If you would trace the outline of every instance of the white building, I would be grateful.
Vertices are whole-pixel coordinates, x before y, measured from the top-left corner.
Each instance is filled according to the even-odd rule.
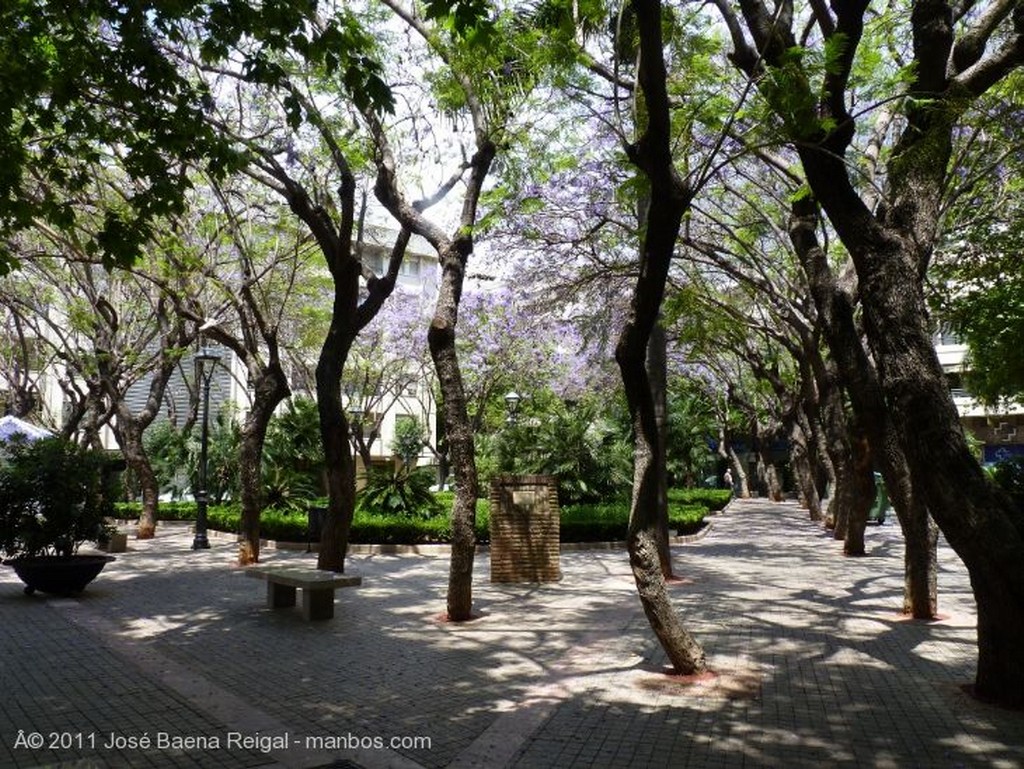
[[[935,338],[935,347],[941,364],[949,381],[954,401],[963,425],[982,445],[982,463],[993,463],[1015,456],[1024,456],[1024,406],[1018,403],[1008,404],[996,409],[985,406],[970,394],[964,383],[965,363],[969,349],[954,335],[941,331]]]

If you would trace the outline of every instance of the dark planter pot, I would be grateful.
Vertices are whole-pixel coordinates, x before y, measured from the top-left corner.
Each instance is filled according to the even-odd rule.
[[[106,564],[115,560],[114,556],[104,555],[74,555],[72,556],[46,556],[24,557],[4,561],[5,565],[11,566],[26,586],[23,590],[27,596],[37,591],[59,595],[69,595],[79,593],[97,576]]]

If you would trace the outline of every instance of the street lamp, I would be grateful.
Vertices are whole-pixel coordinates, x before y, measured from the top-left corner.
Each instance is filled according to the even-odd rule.
[[[507,393],[504,398],[507,412],[506,423],[513,426],[517,420],[520,404],[523,397],[513,390]]]
[[[522,398],[516,391],[511,390],[504,397],[507,415],[506,420],[506,429],[502,438],[502,448],[501,452],[503,456],[501,462],[503,471],[510,473],[515,472],[515,453],[514,428],[517,422],[520,405]]]
[[[209,427],[209,399],[210,387],[215,368],[221,356],[214,348],[201,347],[195,357],[197,372],[197,379],[201,384],[203,391],[203,406],[201,432],[200,458],[198,472],[198,487],[194,494],[197,507],[197,513],[194,540],[192,546],[192,550],[209,549],[210,545],[207,536],[207,512],[208,496],[207,483]]]

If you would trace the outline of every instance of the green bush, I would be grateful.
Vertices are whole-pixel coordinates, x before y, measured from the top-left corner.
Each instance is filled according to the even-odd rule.
[[[441,510],[443,516],[448,517],[453,506],[455,495],[452,491],[434,492],[435,498]],[[488,499],[484,498],[478,498],[476,502],[476,515],[477,519],[489,520],[489,516],[490,504]]]
[[[434,494],[429,490],[434,481],[433,473],[426,469],[414,470],[407,472],[403,470],[382,470],[372,469],[368,475],[366,486],[357,495],[357,511],[361,513],[370,513],[389,516],[416,517],[428,519],[438,516],[442,511]]]
[[[628,529],[629,511],[629,501],[623,500],[618,502],[570,505],[562,508],[561,525],[561,540],[568,542],[621,541],[626,539]],[[707,509],[703,504],[677,504],[670,501],[669,510],[669,528],[683,535],[695,533],[701,528]]]
[[[349,540],[355,544],[404,544],[447,543],[451,541],[450,511],[454,498],[453,492],[441,492],[434,495],[441,513],[429,518],[382,514],[375,511],[356,510]],[[561,511],[561,541],[568,542],[622,541],[626,538],[629,512],[628,499],[603,503],[583,503],[565,506]],[[261,515],[261,537],[278,541],[305,542],[307,537],[307,517],[305,513],[288,510],[265,509]],[[708,510],[705,504],[681,502],[672,498],[669,507],[669,527],[681,534],[692,534],[700,529]],[[234,532],[239,530],[240,508],[236,505],[215,505],[208,508],[208,524],[211,529]],[[160,504],[160,519],[195,520],[195,505],[191,502]],[[489,542],[489,502],[485,499],[477,499],[475,535],[480,545]],[[138,515],[138,504],[120,504],[121,514]],[[326,506],[326,499],[310,501],[314,505]]]
[[[546,411],[532,417],[522,416],[516,424],[505,427],[493,447],[498,453],[498,464],[503,470],[521,474],[553,475],[558,478],[560,504],[594,502],[627,492],[632,480],[632,443],[620,427],[602,415],[603,404],[595,402],[579,403],[570,408],[560,401],[549,405]]]
[[[668,498],[671,505],[685,505],[702,504],[708,511],[716,512],[724,508],[728,503],[733,495],[730,489],[686,488],[673,488],[668,490]]]
[[[104,540],[111,531],[105,519],[113,515],[117,492],[111,457],[100,451],[88,450],[56,436],[33,442],[15,441],[6,444],[4,461],[0,465],[0,551],[10,558],[46,555],[71,556],[77,551],[82,542]]]
[[[279,507],[302,511],[308,498],[324,492],[324,461],[318,410],[315,400],[296,397],[287,401],[286,407],[271,418],[263,449],[262,478],[265,507]]]
[[[195,520],[196,514],[195,501],[161,501],[158,506],[158,520]],[[139,518],[142,510],[142,502],[122,502],[115,504],[115,514],[117,518],[128,520]]]

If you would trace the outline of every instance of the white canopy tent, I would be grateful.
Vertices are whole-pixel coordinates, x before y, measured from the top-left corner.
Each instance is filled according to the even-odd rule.
[[[9,415],[0,417],[0,442],[7,442],[19,434],[24,436],[26,440],[33,441],[52,436],[51,432],[43,428],[34,425],[19,418]]]

